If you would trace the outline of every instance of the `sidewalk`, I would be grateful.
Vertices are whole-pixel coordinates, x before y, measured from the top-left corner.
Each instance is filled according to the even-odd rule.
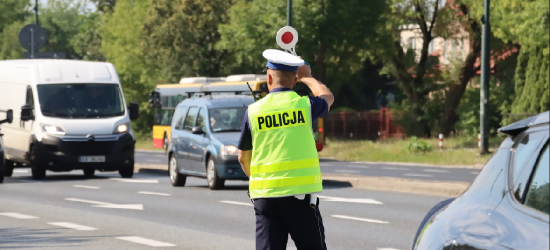
[[[327,186],[349,186],[357,188],[363,188],[373,190],[387,191],[407,193],[453,197],[457,197],[469,187],[470,183],[462,182],[429,181],[387,177],[379,177],[361,176],[349,174],[325,174],[323,176],[323,184]],[[168,175],[167,165],[151,164],[135,163],[135,172],[143,172],[163,174]]]

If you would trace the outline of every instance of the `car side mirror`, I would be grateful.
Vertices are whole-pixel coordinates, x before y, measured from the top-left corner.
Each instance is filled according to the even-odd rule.
[[[205,133],[202,128],[203,127],[193,127],[192,130],[192,134],[196,134],[201,135],[205,134]]]
[[[0,120],[0,124],[5,123],[12,123],[13,119],[13,109],[12,111],[11,109],[6,111],[6,119],[2,120]]]
[[[139,112],[139,107],[137,103],[133,102],[131,103],[130,103],[129,107],[128,107],[130,119],[133,120],[134,120],[138,119],[140,115]]]
[[[21,107],[21,121],[25,121],[34,120],[33,110],[34,108],[33,106],[29,104],[26,104]]]

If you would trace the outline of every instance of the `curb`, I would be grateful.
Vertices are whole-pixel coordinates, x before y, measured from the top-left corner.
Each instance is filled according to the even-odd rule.
[[[406,193],[452,197],[456,197],[463,193],[470,185],[470,183],[462,182],[429,181],[419,180],[388,177],[380,177],[362,176],[346,174],[322,174],[323,185],[332,188],[343,188],[348,187],[361,188],[373,190],[399,192]],[[167,166],[159,164],[147,164],[135,163],[135,171],[141,173],[147,173],[163,175],[168,175]]]

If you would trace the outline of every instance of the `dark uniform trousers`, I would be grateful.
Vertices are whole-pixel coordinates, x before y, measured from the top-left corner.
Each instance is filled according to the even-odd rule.
[[[305,200],[300,200],[293,196],[276,198],[260,198],[254,200],[254,207],[256,219],[256,250],[273,250],[286,249],[289,233],[298,250],[326,250],[323,221],[319,209],[319,200],[314,209],[310,205],[310,198],[307,194]]]

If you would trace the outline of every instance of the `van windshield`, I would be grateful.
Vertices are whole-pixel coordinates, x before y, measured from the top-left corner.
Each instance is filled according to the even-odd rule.
[[[241,129],[242,120],[245,113],[247,109],[243,107],[237,108],[228,108],[210,109],[209,111],[210,121],[210,125],[213,132],[239,132]]]
[[[39,100],[41,111],[44,116],[64,118],[99,118],[119,116],[123,115],[125,111],[118,84],[45,84],[37,86]]]

